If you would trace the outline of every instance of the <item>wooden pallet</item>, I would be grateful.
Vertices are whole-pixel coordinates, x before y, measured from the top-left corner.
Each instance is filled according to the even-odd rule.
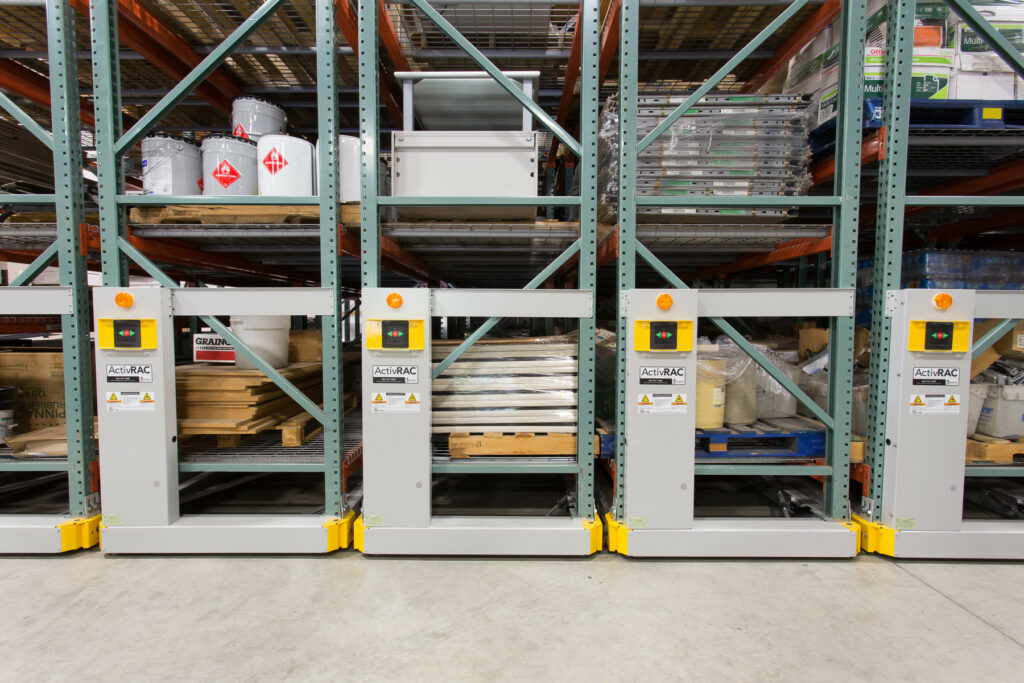
[[[274,429],[281,431],[282,447],[296,447],[302,445],[323,432],[323,425],[315,419],[309,413],[305,411],[276,425]],[[348,414],[358,406],[358,396],[355,392],[345,393],[344,400],[344,414]]]
[[[531,433],[527,432],[507,433],[488,432],[480,434],[464,433],[451,433],[448,437],[450,458],[467,458],[475,456],[542,456],[575,455],[577,450],[577,438],[575,434],[565,433]]]
[[[1011,464],[1024,463],[1024,440],[1012,441],[978,434],[974,434],[968,438],[966,446],[966,458],[967,464]]]
[[[289,224],[318,223],[320,218],[319,206],[282,206],[278,205],[254,206],[206,206],[179,205],[173,206],[138,207],[131,209],[130,222],[134,224],[190,224],[213,225],[277,224]],[[352,203],[340,205],[340,223],[347,225],[358,225],[361,220],[360,203]]]

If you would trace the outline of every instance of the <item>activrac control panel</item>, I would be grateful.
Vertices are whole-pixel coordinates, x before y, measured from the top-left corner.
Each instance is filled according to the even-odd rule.
[[[626,361],[625,454],[629,475],[626,479],[625,504],[625,524],[632,529],[684,529],[692,526],[693,515],[694,439],[696,379],[696,353],[694,347],[698,292],[694,290],[630,290],[621,294],[620,309],[626,317],[627,341]]]
[[[939,531],[958,530],[962,521],[964,460],[970,380],[971,334],[975,295],[973,291],[900,290],[888,293],[887,311],[892,319],[892,339],[889,362],[884,463],[886,485],[883,490],[881,523],[899,530]]]

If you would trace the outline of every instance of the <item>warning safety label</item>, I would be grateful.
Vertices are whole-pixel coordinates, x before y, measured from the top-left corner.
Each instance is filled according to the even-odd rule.
[[[960,395],[956,394],[922,394],[911,394],[909,404],[910,414],[946,414],[950,415],[959,414],[960,410]]]
[[[639,394],[637,399],[638,413],[643,414],[665,413],[676,414],[687,413],[688,407],[687,397],[685,393],[674,392],[670,393],[648,393]]]
[[[392,412],[401,413],[420,412],[422,407],[419,394],[411,392],[395,392],[373,391],[368,394],[371,411],[375,413],[385,413]]]
[[[107,392],[105,395],[105,401],[108,412],[152,412],[156,410],[157,401],[153,392]]]

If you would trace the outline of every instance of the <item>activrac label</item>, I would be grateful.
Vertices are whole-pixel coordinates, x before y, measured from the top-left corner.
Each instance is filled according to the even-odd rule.
[[[374,365],[372,369],[372,380],[374,383],[411,384],[418,384],[418,366],[414,365]]]
[[[641,367],[639,377],[640,384],[666,385],[685,385],[686,381],[686,371],[685,367]]]
[[[918,386],[960,386],[960,368],[956,367],[915,367],[913,371],[912,384]]]
[[[117,365],[109,364],[106,367],[106,376],[107,382],[114,383],[152,383],[153,379],[153,374],[152,365],[146,364],[132,365],[134,364],[121,364]]]

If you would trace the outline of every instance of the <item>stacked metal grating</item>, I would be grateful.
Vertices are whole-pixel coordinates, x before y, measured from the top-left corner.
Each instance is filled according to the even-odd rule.
[[[810,130],[809,101],[803,95],[712,95],[703,98],[639,155],[637,166],[637,195],[642,196],[796,196],[806,194],[811,185],[809,134]],[[608,100],[601,114],[599,186],[601,190],[601,220],[614,221],[618,191],[618,156],[619,122],[617,97]],[[674,218],[718,221],[747,217],[772,222],[790,217],[794,212],[785,208],[767,208],[639,207],[638,218],[663,221]],[[640,96],[638,110],[638,139],[643,139],[686,99],[685,95]]]

